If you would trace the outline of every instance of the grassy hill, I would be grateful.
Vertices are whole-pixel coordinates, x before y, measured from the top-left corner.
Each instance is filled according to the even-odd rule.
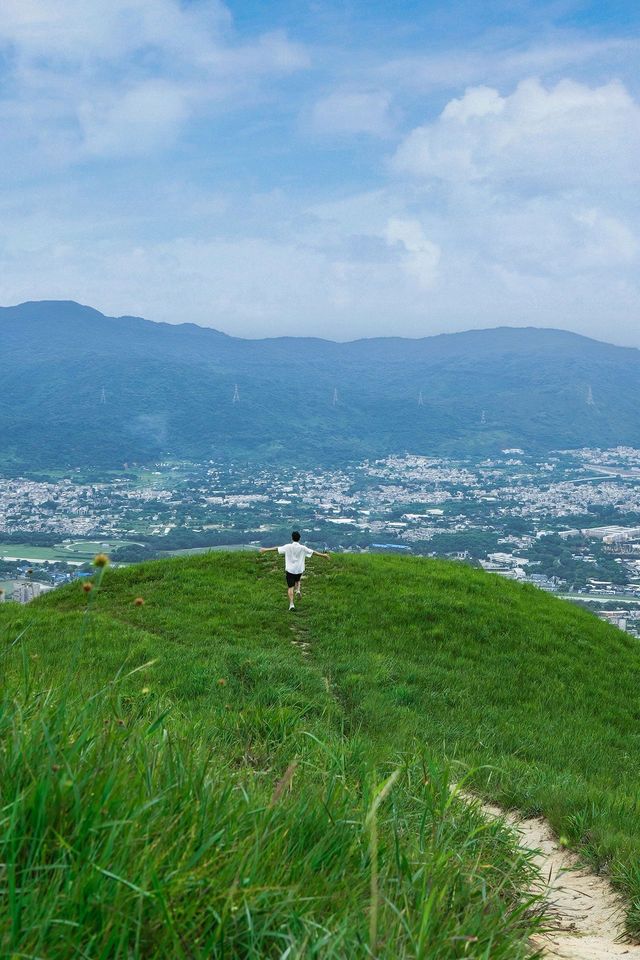
[[[0,309],[2,360],[0,367],[0,459],[7,469],[78,466],[120,467],[123,462],[148,462],[169,456],[201,460],[252,456],[252,460],[309,462],[315,466],[405,451],[435,455],[469,456],[516,446],[540,450],[587,446],[640,445],[640,351],[602,343],[558,329],[500,328],[413,339],[377,338],[341,343],[309,338],[241,339],[190,324],[160,324],[134,317],[112,318],[74,302],[42,301]],[[232,403],[237,383],[241,402]]]
[[[530,955],[526,940],[541,922],[540,910],[527,892],[533,867],[498,822],[488,825],[451,794],[450,784],[467,776],[477,791],[528,813],[540,812],[599,869],[606,870],[627,895],[629,931],[640,933],[640,768],[639,645],[624,634],[545,594],[455,564],[406,558],[346,557],[311,561],[298,611],[287,613],[281,567],[274,559],[243,554],[215,554],[106,571],[98,588],[87,594],[77,583],[23,608],[0,607],[0,653],[5,681],[0,710],[0,810],[0,956],[139,958],[272,957],[486,958],[512,960]]]

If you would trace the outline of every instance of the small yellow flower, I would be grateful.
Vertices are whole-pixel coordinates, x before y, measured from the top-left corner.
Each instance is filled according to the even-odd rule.
[[[110,561],[108,555],[101,553],[96,555],[93,561],[93,563],[96,567],[101,568],[107,567]]]
[[[82,586],[83,591],[87,593],[91,592],[93,588],[93,584],[89,582],[85,582]]]
[[[134,606],[139,607],[143,606],[145,602],[143,598],[142,597],[138,597],[133,601],[134,605]]]
[[[150,688],[148,687],[143,687],[141,691],[143,695],[144,694],[149,694],[150,692]]]
[[[219,686],[225,686],[227,682],[226,679],[222,678],[219,678],[217,682]]]

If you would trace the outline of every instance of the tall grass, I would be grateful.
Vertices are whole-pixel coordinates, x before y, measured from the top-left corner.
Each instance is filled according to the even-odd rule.
[[[210,654],[207,690],[203,693],[198,631],[180,633],[166,606],[152,604],[149,580],[144,611],[121,599],[130,590],[132,573],[106,576],[102,591],[93,595],[88,614],[79,593],[62,595],[78,612],[58,613],[54,600],[3,615],[5,688],[0,703],[0,956],[37,958],[268,958],[486,958],[516,960],[530,955],[528,939],[541,923],[539,903],[528,891],[536,875],[529,857],[517,849],[512,836],[498,823],[488,823],[452,794],[449,769],[421,749],[391,749],[385,757],[373,750],[365,730],[346,731],[341,712],[321,680],[290,642],[288,621],[275,630],[280,657],[269,658],[266,638],[265,689],[257,696],[253,662],[245,663],[256,636],[231,638]],[[269,593],[266,583],[247,619],[254,624]],[[191,696],[175,694],[186,689],[191,672],[197,678]],[[151,644],[157,662],[148,662]]]
[[[230,724],[217,743],[180,743],[172,728],[142,709],[124,714],[116,687],[88,701],[70,699],[62,710],[53,690],[3,701],[0,710],[2,809],[0,828],[0,942],[3,956],[160,958],[251,957],[525,957],[527,938],[538,923],[534,899],[524,893],[534,875],[530,861],[514,851],[512,839],[498,824],[485,824],[462,804],[452,802],[446,777],[439,768],[408,756],[376,794],[377,775],[366,758],[366,743],[356,738],[348,741],[327,730],[324,741],[305,733],[303,717],[289,744],[268,740],[260,745],[272,764],[269,772],[255,771],[248,762],[233,772],[218,751],[227,737],[247,732]],[[296,756],[295,771],[280,792],[284,756]]]

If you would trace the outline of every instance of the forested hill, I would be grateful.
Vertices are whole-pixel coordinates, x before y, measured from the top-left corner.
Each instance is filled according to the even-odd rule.
[[[405,451],[429,455],[488,454],[503,447],[544,448],[640,444],[640,351],[602,343],[557,329],[500,328],[417,339],[379,338],[340,343],[311,338],[240,339],[191,324],[160,324],[136,317],[112,318],[71,301],[41,301],[0,309],[0,463],[25,466],[97,465],[106,467],[161,457],[212,458],[236,456],[334,464],[342,460]]]

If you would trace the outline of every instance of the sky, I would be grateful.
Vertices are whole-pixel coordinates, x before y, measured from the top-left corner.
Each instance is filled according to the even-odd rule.
[[[0,304],[39,299],[74,299],[113,315],[132,314],[170,323],[193,322],[240,336],[312,335],[342,340],[383,335],[418,336],[501,325],[558,327],[624,345],[640,346],[640,4],[627,0],[226,0],[0,0]]]

